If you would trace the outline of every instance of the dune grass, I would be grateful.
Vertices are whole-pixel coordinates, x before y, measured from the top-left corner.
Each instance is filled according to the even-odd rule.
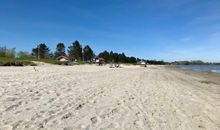
[[[18,59],[14,58],[0,57],[0,66],[36,66],[36,64],[30,61],[26,60]]]
[[[86,63],[82,61],[72,62],[62,62],[57,60],[51,59],[45,59],[29,58],[22,59],[20,58],[12,58],[0,57],[0,66],[36,66],[36,64],[32,61],[42,62],[50,64],[59,65],[81,65]]]

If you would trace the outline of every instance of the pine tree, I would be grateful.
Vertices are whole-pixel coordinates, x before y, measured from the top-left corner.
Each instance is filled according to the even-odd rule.
[[[48,47],[47,47],[45,43],[40,43],[42,44],[39,44],[37,48],[33,48],[32,51],[32,56],[34,56],[36,58],[49,58],[49,55],[50,51]]]
[[[87,45],[83,48],[83,55],[84,61],[91,61],[94,56],[94,52],[93,51],[90,47],[91,46]]]
[[[75,57],[77,60],[82,60],[82,47],[78,41],[74,41],[76,42],[73,42],[71,46],[68,47],[68,55],[71,56]]]
[[[66,55],[65,50],[65,45],[62,43],[58,43],[56,49],[55,56],[56,58],[60,56],[65,56]]]

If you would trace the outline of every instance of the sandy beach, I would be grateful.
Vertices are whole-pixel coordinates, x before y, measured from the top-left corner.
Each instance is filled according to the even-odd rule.
[[[150,66],[147,68],[143,68],[136,66],[128,66],[118,69],[111,69],[106,66],[99,67],[90,65],[72,66],[41,65],[34,67],[0,67],[0,129],[3,130],[94,130],[220,130],[220,78],[219,74],[215,74],[203,72],[182,71],[169,68],[162,66]]]

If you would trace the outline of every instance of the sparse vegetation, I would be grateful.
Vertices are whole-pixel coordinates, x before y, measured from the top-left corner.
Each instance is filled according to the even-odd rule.
[[[36,66],[36,64],[30,61],[26,60],[16,59],[10,58],[0,57],[0,66]]]

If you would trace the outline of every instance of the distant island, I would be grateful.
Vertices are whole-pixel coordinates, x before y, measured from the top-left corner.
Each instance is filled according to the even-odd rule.
[[[170,63],[170,64],[175,65],[220,65],[220,63],[216,62],[204,62],[200,60],[193,60],[189,61],[175,61]]]

